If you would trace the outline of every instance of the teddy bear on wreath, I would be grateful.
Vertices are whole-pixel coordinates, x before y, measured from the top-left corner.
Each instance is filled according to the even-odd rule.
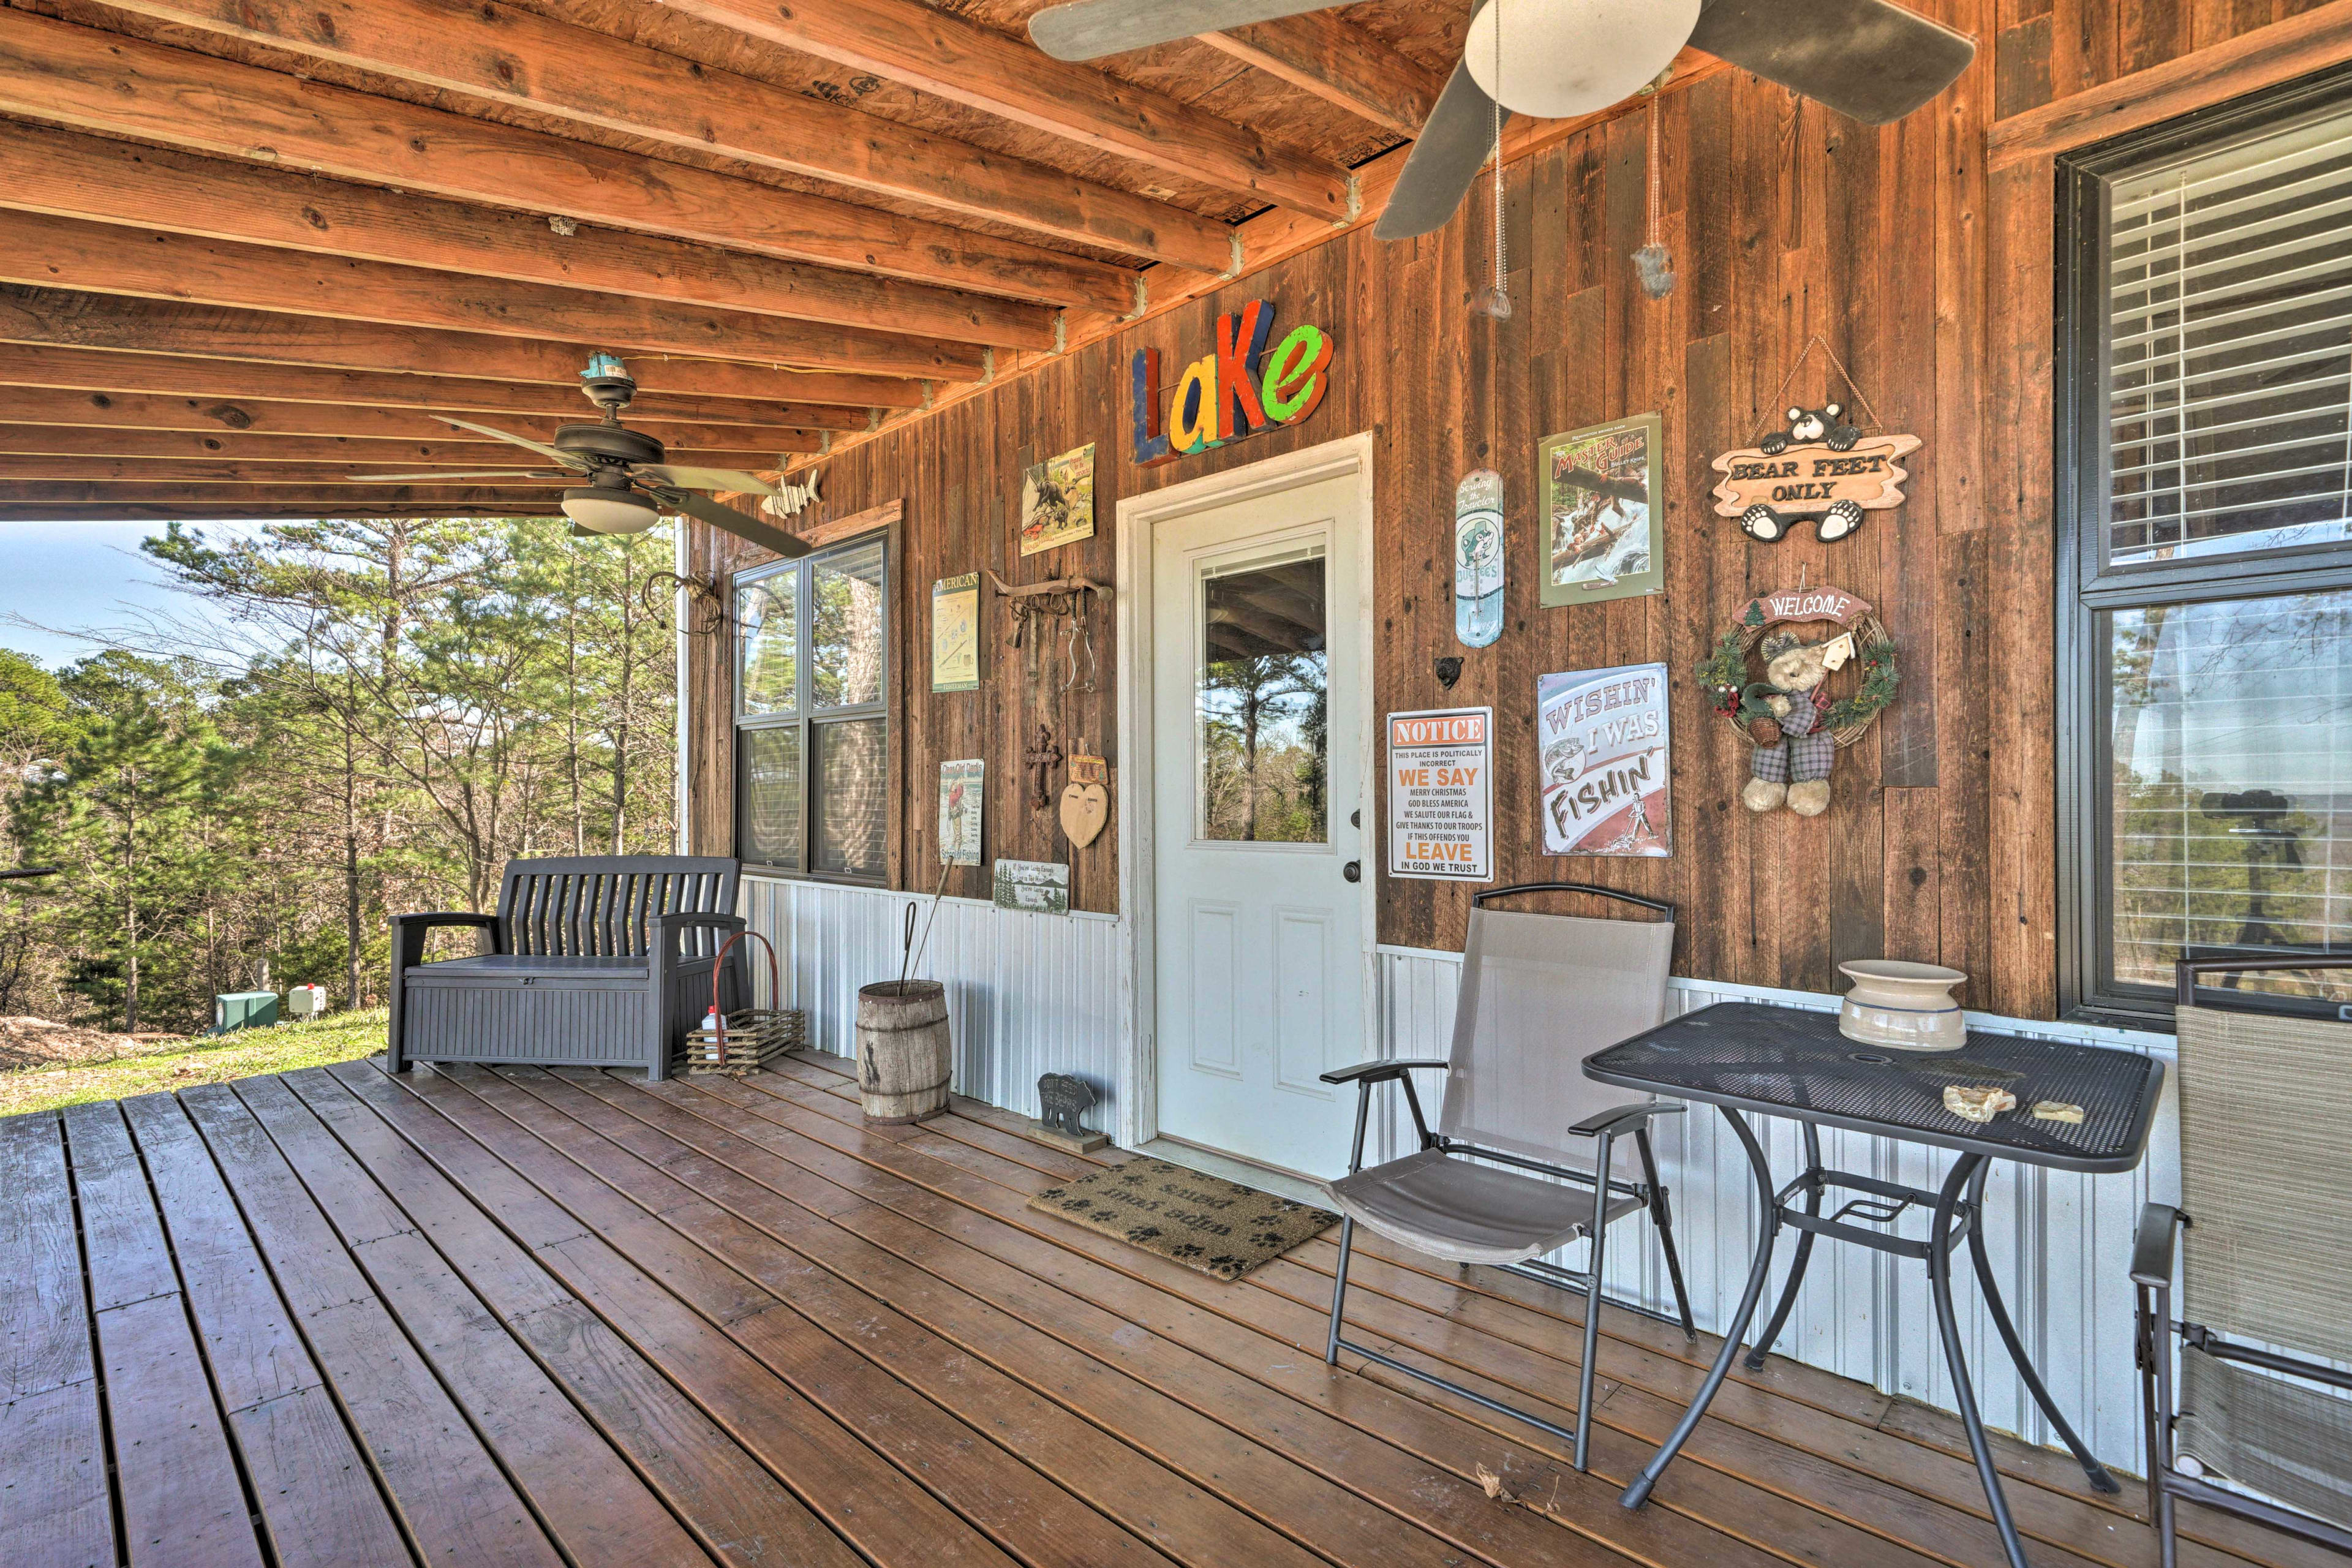
[[[1794,630],[1769,630],[1763,600],[1751,601],[1741,621],[1725,633],[1710,658],[1694,672],[1712,696],[1717,712],[1746,731],[1755,746],[1750,779],[1742,791],[1742,804],[1759,815],[1785,807],[1801,816],[1819,816],[1829,805],[1835,750],[1859,737],[1895,696],[1901,680],[1891,639],[1864,603],[1840,594],[1848,607],[1836,635],[1811,642]],[[1861,671],[1859,690],[1840,701],[1824,701],[1821,689],[1831,673],[1858,656]],[[1764,681],[1747,681],[1751,647],[1765,660]]]

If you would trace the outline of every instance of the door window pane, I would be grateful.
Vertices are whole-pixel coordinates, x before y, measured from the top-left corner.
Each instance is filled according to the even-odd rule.
[[[740,804],[740,854],[747,860],[796,870],[801,865],[802,830],[802,753],[799,726],[791,723],[781,727],[744,729],[740,733],[739,798]]]
[[[2170,987],[2172,962],[2189,951],[2198,957],[2352,951],[2352,589],[2326,593],[2121,610],[2107,617],[2112,676],[2113,980],[2121,984]],[[2326,984],[2287,976],[2249,975],[2232,984],[2294,994],[2329,995]]]
[[[1314,843],[1328,841],[1327,744],[1328,681],[1326,559],[1320,545],[1285,559],[1205,568],[1196,584],[1202,660],[1195,699],[1198,728],[1197,835],[1202,840]]]
[[[793,712],[796,707],[795,604],[799,570],[791,569],[763,577],[738,587],[736,614],[739,654],[739,711],[747,715]]]
[[[821,874],[878,879],[884,875],[887,818],[887,721],[879,718],[813,724],[812,734],[816,755],[814,851],[811,869]]]
[[[838,708],[878,702],[883,700],[884,639],[883,549],[879,542],[816,562],[812,572],[811,699],[816,708]]]

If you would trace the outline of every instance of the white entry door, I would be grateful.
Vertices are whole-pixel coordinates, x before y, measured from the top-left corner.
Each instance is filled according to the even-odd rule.
[[[1360,470],[1159,523],[1153,539],[1152,686],[1158,1121],[1162,1134],[1296,1173],[1328,1175],[1345,1171],[1356,1095],[1318,1081],[1319,1073],[1370,1056],[1363,1005],[1371,941],[1365,889],[1365,687],[1360,654],[1364,504]]]

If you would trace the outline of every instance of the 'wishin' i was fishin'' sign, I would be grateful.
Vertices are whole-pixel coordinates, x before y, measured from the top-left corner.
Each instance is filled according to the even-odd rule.
[[[1655,664],[1540,676],[1538,679],[1537,729],[1540,761],[1542,827],[1545,853],[1659,858],[1671,856],[1670,768],[1666,665]]]
[[[1160,349],[1139,349],[1132,360],[1133,457],[1138,466],[1155,466],[1246,437],[1275,426],[1298,423],[1313,414],[1327,393],[1333,346],[1329,335],[1318,326],[1301,323],[1274,343],[1275,306],[1263,299],[1216,319],[1214,351],[1183,366],[1162,416],[1164,364]]]

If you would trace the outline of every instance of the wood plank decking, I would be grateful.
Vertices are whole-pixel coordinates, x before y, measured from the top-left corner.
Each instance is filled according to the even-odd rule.
[[[2000,1556],[1954,1424],[1782,1358],[1731,1384],[1649,1510],[1627,1514],[1614,1498],[1696,1384],[1713,1345],[1624,1312],[1607,1315],[1592,1475],[1579,1477],[1543,1435],[1379,1368],[1329,1371],[1318,1357],[1336,1245],[1324,1238],[1229,1286],[1024,1210],[1027,1195],[1087,1166],[1010,1133],[1011,1119],[977,1105],[917,1128],[864,1128],[837,1061],[804,1057],[760,1078],[645,1083],[635,1074],[420,1068],[400,1079],[362,1063],[0,1121],[0,1557],[13,1568],[714,1563],[901,1568],[1371,1568],[1651,1564],[1654,1568],[1972,1568]],[[1573,1396],[1579,1300],[1485,1270],[1469,1280],[1373,1243],[1359,1259],[1353,1331],[1526,1404]],[[2011,1498],[2039,1566],[2136,1568],[2156,1562],[2153,1536],[2127,1509],[2092,1497],[2068,1460],[2008,1444]],[[2182,1560],[2200,1568],[2333,1561],[2249,1525],[2194,1512]]]

